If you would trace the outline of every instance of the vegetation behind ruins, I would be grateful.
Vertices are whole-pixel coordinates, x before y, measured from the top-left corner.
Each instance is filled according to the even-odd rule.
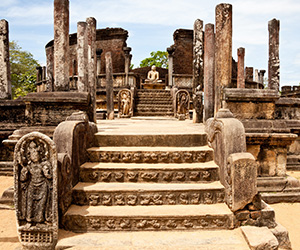
[[[23,51],[21,47],[17,43],[16,41],[11,41],[9,45],[10,49],[11,76],[12,91],[12,95],[13,99],[14,99],[20,96],[24,96],[31,92],[36,91],[36,66],[40,66],[37,60],[34,59],[32,54],[27,51]]]
[[[160,51],[154,51],[150,53],[150,57],[148,58],[143,59],[140,64],[140,67],[146,67],[154,65],[157,67],[166,68],[168,68],[168,52]]]

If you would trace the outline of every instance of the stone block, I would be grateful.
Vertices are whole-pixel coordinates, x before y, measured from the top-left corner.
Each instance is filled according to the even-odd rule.
[[[290,250],[292,249],[291,244],[289,237],[289,234],[286,228],[279,224],[276,224],[278,225],[274,228],[270,230],[277,239],[279,243],[279,248],[281,249]]]
[[[268,249],[273,250],[278,249],[279,244],[277,239],[267,227],[260,227],[246,226],[242,226],[241,229],[244,236],[251,250],[263,250]]]
[[[230,173],[229,178],[230,178],[229,183],[231,187],[231,193],[229,199],[230,199],[229,203],[231,207],[232,211],[236,211],[245,207],[249,203],[253,201],[253,199],[257,193],[257,167],[254,156],[249,153],[237,153],[229,155],[228,162],[227,170]]]

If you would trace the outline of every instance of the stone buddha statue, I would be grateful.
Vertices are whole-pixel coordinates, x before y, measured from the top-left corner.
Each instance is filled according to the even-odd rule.
[[[156,71],[156,66],[153,65],[147,75],[147,80],[146,78],[145,83],[161,83],[162,81],[163,80],[159,80],[159,73],[160,72]]]

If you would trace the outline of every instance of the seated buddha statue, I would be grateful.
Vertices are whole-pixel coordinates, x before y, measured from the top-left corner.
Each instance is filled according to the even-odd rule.
[[[146,78],[145,83],[161,83],[162,81],[163,80],[159,80],[159,73],[160,72],[156,71],[156,66],[153,65],[147,75],[147,80]]]

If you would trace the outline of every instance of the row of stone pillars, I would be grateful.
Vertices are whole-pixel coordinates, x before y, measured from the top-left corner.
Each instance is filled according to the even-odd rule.
[[[194,28],[193,61],[193,93],[197,88],[204,89],[204,113],[203,117],[204,121],[213,116],[223,105],[223,89],[232,87],[232,5],[228,4],[220,4],[216,6],[215,15],[215,33],[213,24],[206,24],[203,38],[203,22],[199,19],[195,21]],[[269,47],[268,88],[279,91],[279,21],[274,19],[269,22]],[[238,48],[238,65],[237,88],[245,88],[245,81],[245,77],[252,78],[246,80],[253,81],[253,68],[246,68],[246,74],[244,66],[245,48]],[[255,81],[263,83],[265,70],[260,71],[256,70],[255,77]]]

